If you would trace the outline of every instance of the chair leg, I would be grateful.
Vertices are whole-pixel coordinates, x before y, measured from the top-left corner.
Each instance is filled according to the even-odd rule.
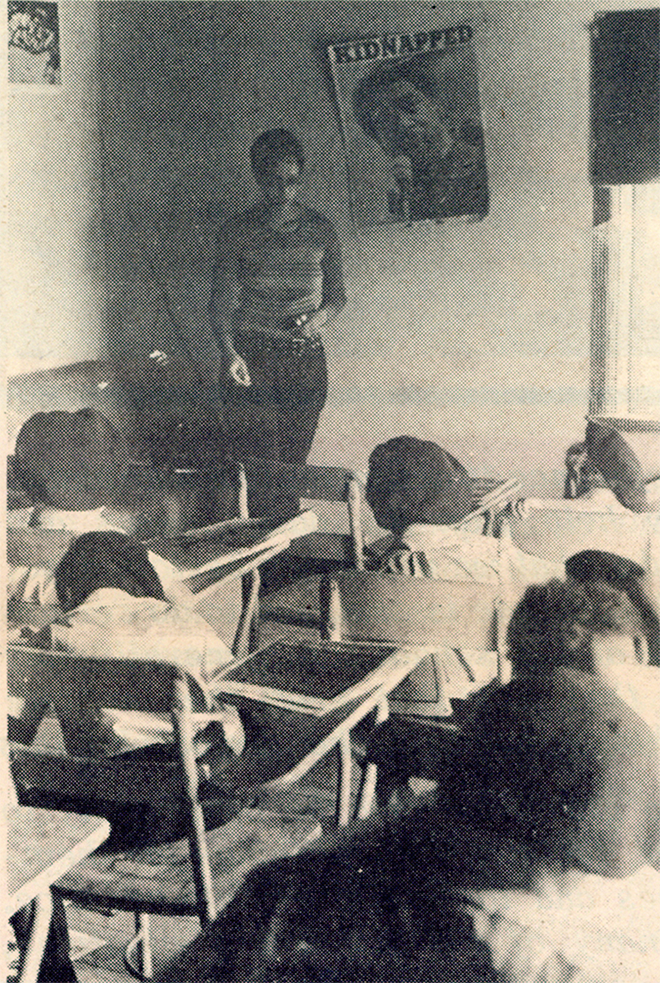
[[[127,969],[132,975],[141,980],[149,980],[153,978],[153,966],[150,936],[150,918],[148,913],[136,912],[135,917],[136,934],[125,950],[124,962]],[[137,963],[133,958],[137,953]]]
[[[376,764],[372,763],[365,763],[362,775],[360,790],[358,796],[356,812],[356,819],[362,819],[368,817],[371,812],[377,784],[378,772]],[[378,705],[376,717],[375,721],[375,725],[381,724],[387,720],[389,716],[389,704],[387,698]]]
[[[256,568],[243,578],[243,598],[242,609],[233,644],[233,655],[238,658],[248,654],[258,642],[259,606],[260,575]]]
[[[50,927],[52,911],[52,894],[48,889],[35,898],[32,923],[27,948],[22,955],[19,979],[19,983],[35,983],[39,974]]]
[[[338,764],[339,768],[337,804],[336,809],[336,821],[338,826],[347,826],[350,819],[350,809],[352,766],[352,755],[350,733],[342,735],[338,746]]]

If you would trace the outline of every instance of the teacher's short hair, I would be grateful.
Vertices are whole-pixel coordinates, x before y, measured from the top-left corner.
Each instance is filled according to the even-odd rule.
[[[301,172],[304,168],[305,162],[304,152],[300,142],[291,131],[283,129],[274,129],[261,133],[253,143],[250,150],[251,164],[253,172],[256,178],[267,176],[275,164],[287,158],[293,158],[297,163]]]

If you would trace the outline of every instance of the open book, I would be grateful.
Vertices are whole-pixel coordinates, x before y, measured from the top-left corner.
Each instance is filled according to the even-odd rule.
[[[364,642],[349,642],[289,643],[277,641],[231,665],[213,680],[213,691],[244,697],[284,708],[321,716],[373,691],[384,683],[388,683],[387,693],[403,679],[432,651],[431,647],[406,646],[390,643]]]

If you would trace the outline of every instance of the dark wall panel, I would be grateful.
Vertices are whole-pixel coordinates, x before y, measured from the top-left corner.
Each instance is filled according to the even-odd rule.
[[[592,134],[591,174],[594,184],[637,184],[658,180],[660,176],[660,9],[609,12],[596,16],[592,32],[592,93],[591,112]]]

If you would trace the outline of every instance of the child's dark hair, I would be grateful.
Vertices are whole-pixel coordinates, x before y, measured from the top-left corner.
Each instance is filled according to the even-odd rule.
[[[73,511],[95,509],[109,504],[118,493],[125,479],[129,465],[129,451],[127,441],[114,424],[100,412],[92,408],[85,408],[74,412],[59,410],[36,413],[23,424],[16,440],[13,468],[17,481],[35,503],[41,503],[53,508]]]
[[[305,160],[304,152],[301,144],[292,132],[284,129],[274,129],[262,133],[253,143],[250,150],[251,164],[254,175],[257,179],[267,177],[277,163],[288,158],[293,158],[297,163],[300,171],[304,170]]]
[[[470,512],[473,498],[472,485],[466,470],[452,455],[435,443],[405,435],[393,438],[375,447],[370,456],[365,495],[381,526],[399,534],[411,523],[450,524],[459,521]]]
[[[566,575],[581,583],[585,583],[598,580],[625,589],[644,575],[645,571],[640,565],[629,559],[620,555],[598,550],[584,550],[568,558],[565,562]]]
[[[529,586],[513,614],[506,632],[510,658],[515,675],[526,675],[544,672],[561,665],[592,671],[592,642],[596,633],[619,633],[634,636],[644,635],[644,625],[639,613],[624,591],[604,583],[578,584],[554,579],[545,584]]]
[[[55,571],[55,585],[60,606],[66,612],[82,604],[94,591],[104,588],[117,588],[133,596],[166,600],[158,575],[150,561],[146,547],[136,539],[116,531],[100,531],[84,534],[76,539],[58,565]]]

